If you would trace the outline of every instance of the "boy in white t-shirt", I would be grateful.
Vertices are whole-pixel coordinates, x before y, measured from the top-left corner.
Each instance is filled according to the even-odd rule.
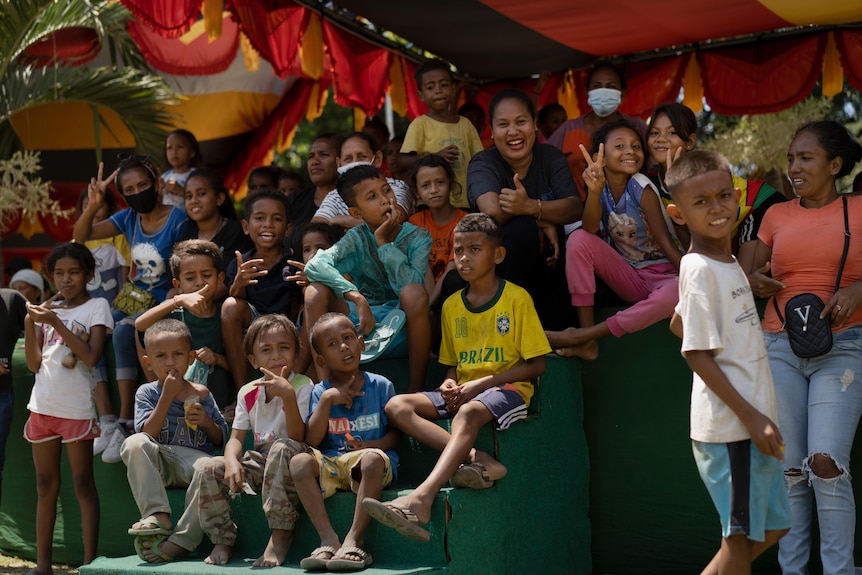
[[[786,534],[791,524],[790,508],[784,484],[783,459],[784,442],[778,429],[776,399],[757,309],[748,280],[730,249],[740,190],[735,190],[727,160],[717,152],[695,151],[683,155],[667,172],[666,181],[674,201],[667,210],[676,223],[687,226],[691,234],[691,246],[681,263],[679,282],[680,297],[670,328],[682,338],[682,353],[694,373],[691,403],[691,434],[694,456],[702,479],[718,511],[722,526],[722,547],[702,573],[709,574],[751,574],[751,562]]]

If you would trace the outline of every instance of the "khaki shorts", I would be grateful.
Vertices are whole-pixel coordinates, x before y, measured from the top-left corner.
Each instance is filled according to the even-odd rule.
[[[319,465],[320,484],[324,499],[330,497],[337,491],[351,491],[357,494],[361,478],[359,466],[362,457],[374,453],[384,459],[384,468],[383,487],[389,486],[393,479],[393,471],[388,455],[382,450],[375,448],[366,448],[357,450],[331,457],[324,455],[317,449],[311,450]]]

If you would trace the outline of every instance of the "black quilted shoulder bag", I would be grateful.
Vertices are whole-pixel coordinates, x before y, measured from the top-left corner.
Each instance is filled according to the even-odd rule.
[[[833,342],[830,318],[828,314],[823,320],[819,318],[825,306],[824,302],[815,294],[807,292],[795,296],[788,300],[785,306],[786,319],[780,312],[776,302],[776,296],[772,300],[777,314],[787,332],[791,348],[795,355],[801,358],[812,358],[824,355],[831,350]],[[844,222],[845,228],[844,247],[838,270],[833,293],[838,291],[849,248],[850,236],[847,201],[846,197],[842,197],[844,212]]]

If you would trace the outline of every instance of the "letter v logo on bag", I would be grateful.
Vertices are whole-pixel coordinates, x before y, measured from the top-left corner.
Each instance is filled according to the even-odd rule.
[[[807,326],[810,309],[811,305],[805,305],[804,308],[804,315],[802,311],[802,307],[798,307],[794,309],[794,310],[803,322],[803,331],[807,331]]]

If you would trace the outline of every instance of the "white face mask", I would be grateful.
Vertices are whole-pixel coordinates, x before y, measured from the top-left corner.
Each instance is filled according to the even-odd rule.
[[[620,90],[605,88],[601,88],[588,91],[588,103],[595,113],[600,117],[604,118],[616,112],[621,102],[622,94]]]

